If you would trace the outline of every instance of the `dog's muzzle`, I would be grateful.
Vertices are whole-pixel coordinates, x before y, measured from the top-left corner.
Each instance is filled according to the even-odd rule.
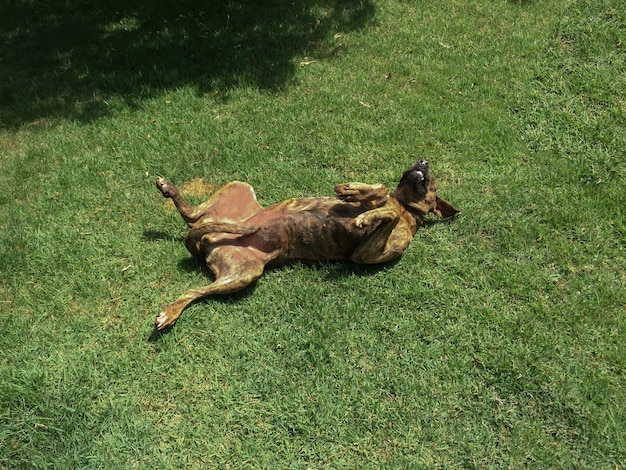
[[[423,181],[425,177],[425,175],[429,167],[429,164],[427,160],[420,160],[417,164],[416,166],[414,175],[419,182]]]

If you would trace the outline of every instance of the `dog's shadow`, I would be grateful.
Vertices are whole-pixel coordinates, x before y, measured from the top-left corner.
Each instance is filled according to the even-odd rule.
[[[358,264],[348,260],[342,261],[322,261],[300,262],[295,262],[299,265],[308,267],[315,270],[323,270],[325,273],[325,278],[330,281],[356,276],[359,277],[369,276],[385,270],[399,262],[399,258],[388,262],[376,264]],[[272,269],[287,269],[289,268],[280,266]]]

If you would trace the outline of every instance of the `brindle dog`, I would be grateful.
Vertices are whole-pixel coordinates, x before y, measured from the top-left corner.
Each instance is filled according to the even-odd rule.
[[[435,180],[430,173],[428,161],[420,160],[404,172],[396,189],[390,193],[384,185],[350,182],[335,186],[336,197],[294,198],[263,208],[257,202],[253,188],[246,183],[232,182],[217,191],[203,204],[196,206],[189,205],[174,186],[164,178],[157,178],[156,185],[164,197],[171,198],[190,229],[185,242],[187,248],[194,256],[203,257],[215,276],[214,282],[204,287],[187,290],[176,300],[159,313],[155,321],[156,329],[162,330],[173,325],[187,306],[209,295],[234,293],[255,282],[263,273],[265,266],[276,266],[296,260],[351,260],[356,263],[369,264],[382,263],[397,259],[410,243],[414,234],[430,211],[445,219],[460,211],[451,204],[437,196]]]

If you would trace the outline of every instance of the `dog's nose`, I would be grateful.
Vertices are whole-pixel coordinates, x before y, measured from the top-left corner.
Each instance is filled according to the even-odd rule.
[[[420,166],[423,167],[428,167],[428,163],[429,164],[427,160],[420,160],[419,163]]]

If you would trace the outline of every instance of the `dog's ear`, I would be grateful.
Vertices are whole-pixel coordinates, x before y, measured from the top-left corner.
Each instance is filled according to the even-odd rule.
[[[436,200],[436,207],[434,211],[433,211],[438,217],[443,218],[447,218],[452,216],[457,213],[462,212],[460,210],[455,208],[452,204],[444,199],[437,197]]]

